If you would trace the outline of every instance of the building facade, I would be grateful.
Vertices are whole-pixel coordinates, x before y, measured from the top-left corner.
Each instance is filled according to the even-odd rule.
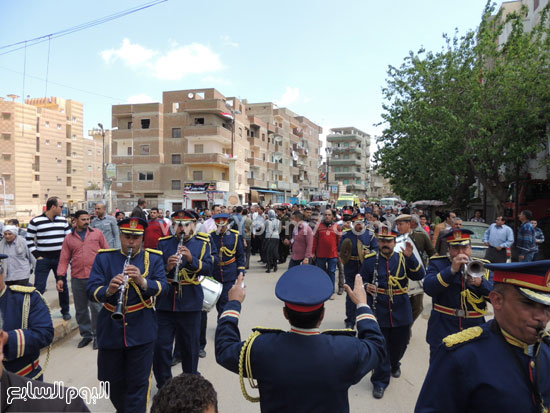
[[[85,165],[85,154],[86,140],[83,135],[83,104],[72,100],[67,100],[57,97],[27,99],[24,104],[15,100],[19,97],[10,94],[11,101],[0,97],[0,150],[2,157],[0,164],[1,183],[5,182],[5,187],[0,189],[7,216],[31,217],[42,212],[46,200],[52,196],[57,196],[67,203],[70,211],[85,206],[85,190],[88,180],[88,171]]]
[[[117,172],[111,188],[116,194],[115,206],[126,211],[131,210],[137,197],[145,197],[150,205],[173,211],[182,207],[202,208],[214,204],[230,204],[256,202],[282,202],[301,197],[305,199],[318,190],[319,182],[318,166],[321,128],[306,118],[271,103],[249,104],[234,97],[226,97],[214,88],[163,92],[163,103],[115,105],[112,109],[112,156]]]
[[[367,199],[370,182],[369,174],[370,168],[370,135],[354,127],[345,127],[343,128],[332,128],[327,136],[327,148],[329,148],[328,164],[329,174],[329,185],[344,184],[347,193],[354,194],[363,199]]]

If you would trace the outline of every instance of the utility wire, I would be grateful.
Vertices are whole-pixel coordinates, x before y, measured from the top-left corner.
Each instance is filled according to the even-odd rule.
[[[0,50],[10,49],[0,53],[0,56],[47,41],[56,38],[62,37],[82,30],[102,24],[151,7],[162,3],[169,0],[156,0],[151,2],[132,8],[115,13],[101,18],[84,23],[56,32],[14,43],[2,46],[0,46]]]

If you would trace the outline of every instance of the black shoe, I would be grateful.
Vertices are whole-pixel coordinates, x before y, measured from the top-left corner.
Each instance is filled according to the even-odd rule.
[[[93,350],[97,350],[98,349],[97,340],[95,337],[93,340]]]
[[[249,266],[245,266],[245,269],[248,270],[249,268]]]
[[[391,376],[395,378],[399,378],[401,375],[401,369],[398,367],[397,369],[391,372]]]
[[[86,346],[90,343],[92,342],[92,338],[88,337],[85,337],[78,343],[77,348],[82,348]]]
[[[64,321],[67,321],[71,319],[72,318],[70,314],[68,312],[67,314],[63,314],[62,317]]]
[[[199,352],[199,357],[201,358],[205,358],[206,356],[206,351],[204,349],[200,349]]]
[[[344,288],[343,287],[339,287],[338,290],[337,294],[340,295],[342,295],[344,291]]]
[[[259,260],[258,263],[266,263],[262,260]]]
[[[348,329],[354,329],[354,323],[350,322],[346,322],[345,324],[345,328]]]
[[[276,272],[277,272],[278,267],[277,266],[276,264],[273,268],[273,271]]]
[[[270,273],[270,269],[268,269],[264,272],[269,273]]]
[[[373,396],[375,399],[379,399],[383,398],[384,393],[385,389],[381,387],[375,387],[373,390]]]
[[[181,359],[174,357],[173,358],[171,364],[171,366],[174,366],[181,362]]]

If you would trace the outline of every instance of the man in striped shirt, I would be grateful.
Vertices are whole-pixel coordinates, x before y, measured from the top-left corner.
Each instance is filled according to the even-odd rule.
[[[33,218],[28,225],[26,239],[29,250],[36,257],[35,278],[35,287],[42,294],[44,294],[50,270],[52,270],[57,280],[63,280],[63,291],[58,293],[61,310],[64,320],[68,320],[72,317],[69,312],[69,291],[67,287],[66,277],[57,277],[57,270],[62,246],[65,236],[71,233],[71,228],[66,219],[60,215],[62,214],[63,202],[57,197],[52,197],[47,200],[46,207],[46,211],[41,215]]]

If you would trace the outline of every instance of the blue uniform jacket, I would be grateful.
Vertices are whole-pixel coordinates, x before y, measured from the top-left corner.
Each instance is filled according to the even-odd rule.
[[[147,280],[147,290],[143,291],[130,279],[126,290],[125,313],[123,320],[112,320],[111,315],[116,306],[120,293],[118,292],[106,298],[106,292],[112,278],[121,273],[127,258],[118,248],[110,250],[100,250],[94,262],[87,287],[87,293],[90,300],[104,304],[98,315],[97,327],[98,347],[102,349],[117,349],[145,344],[156,340],[157,334],[157,324],[154,309],[154,298],[167,291],[167,283],[164,265],[160,251],[148,249],[142,250],[130,260],[130,264],[138,267]]]
[[[430,262],[424,282],[424,292],[431,296],[433,305],[441,305],[453,309],[479,312],[471,303],[480,300],[476,305],[478,309],[485,310],[488,296],[493,287],[493,273],[487,270],[481,285],[476,287],[463,282],[462,270],[453,275],[451,271],[451,260],[445,256],[435,256],[430,258]],[[432,309],[428,325],[426,341],[432,346],[438,346],[443,338],[450,334],[456,333],[465,328],[483,324],[485,321],[484,317],[465,318],[442,313]],[[470,297],[470,301],[466,300],[466,294]],[[462,301],[467,305],[462,309]],[[466,291],[462,296],[462,291]],[[463,301],[461,297],[465,297]]]
[[[497,323],[493,320],[483,325],[472,328],[445,338],[454,344],[450,347],[442,343],[436,353],[426,377],[416,405],[415,412],[433,412],[456,413],[462,412],[477,413],[497,412],[502,413],[531,413],[540,412],[535,407],[529,382],[529,363],[533,360],[535,364],[533,372],[547,409],[550,407],[550,345],[543,342],[536,358],[525,354],[524,348],[517,347],[520,342],[515,345],[509,344],[504,338]],[[475,336],[467,339],[466,335]]]
[[[354,331],[348,330],[320,333],[316,330],[304,330],[292,328],[290,332],[279,330],[266,330],[253,342],[251,350],[251,367],[253,378],[259,382],[261,412],[304,412],[329,413],[349,411],[348,390],[350,386],[359,382],[367,373],[378,365],[385,355],[385,341],[371,310],[366,305],[357,309],[357,322],[358,338],[354,337]],[[239,355],[244,343],[241,341],[238,323],[241,305],[238,301],[230,301],[221,316],[216,330],[215,345],[216,359],[219,364],[231,371],[238,373]]]
[[[175,283],[168,281],[167,293],[162,295],[157,301],[156,310],[180,312],[195,311],[202,311],[204,294],[202,288],[198,282],[198,276],[211,276],[213,267],[213,262],[210,239],[209,235],[204,233],[196,233],[188,240],[184,244],[190,251],[193,257],[192,263],[187,262],[186,258],[182,258],[182,264],[180,264],[180,284],[179,288]],[[179,239],[175,236],[168,236],[170,237],[161,238],[158,244],[158,248],[163,254],[162,256],[165,268],[171,255],[177,254]],[[174,267],[167,275],[168,280],[174,279],[176,271]],[[192,282],[184,281],[184,275],[190,278]]]
[[[240,273],[245,273],[245,264],[244,243],[237,230],[229,229],[222,235],[213,230],[209,234],[217,252],[214,256],[214,264],[213,277],[220,282],[226,282],[235,281]]]
[[[347,264],[344,264],[344,271],[345,275],[356,277],[354,276],[360,272],[361,262],[358,256],[365,251],[358,251],[357,242],[359,239],[365,247],[368,247],[371,252],[379,250],[379,243],[371,230],[367,229],[361,234],[355,234],[352,229],[344,229],[339,248],[340,249],[345,239],[350,239],[352,243],[352,255]]]
[[[4,348],[4,367],[9,371],[32,379],[42,370],[38,363],[41,349],[51,344],[54,336],[54,330],[50,312],[41,295],[34,287],[20,286],[6,286],[0,294],[0,309],[4,318],[3,329],[8,335],[8,341]],[[24,308],[28,301],[28,314],[25,321],[22,315],[27,312]],[[27,325],[23,329],[23,324]]]
[[[414,255],[408,258],[402,253],[392,253],[388,261],[382,253],[370,253],[366,258],[361,267],[360,273],[364,282],[373,283],[373,277],[376,260],[378,254],[378,286],[379,290],[377,295],[376,314],[377,320],[381,327],[397,327],[411,325],[413,321],[412,314],[412,309],[409,297],[407,293],[408,289],[408,279],[415,280],[420,280],[425,276],[425,271]],[[368,298],[368,304],[372,305],[373,298],[369,293]],[[389,267],[390,276],[388,281],[388,263]]]

